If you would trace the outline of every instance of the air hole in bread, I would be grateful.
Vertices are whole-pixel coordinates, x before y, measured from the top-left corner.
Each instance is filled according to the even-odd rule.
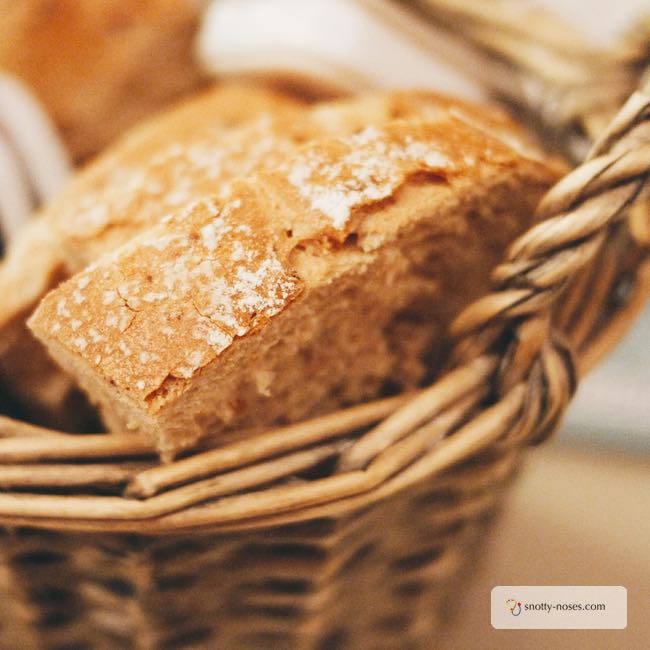
[[[346,238],[343,243],[343,246],[347,248],[358,248],[359,235],[355,232],[351,232]]]

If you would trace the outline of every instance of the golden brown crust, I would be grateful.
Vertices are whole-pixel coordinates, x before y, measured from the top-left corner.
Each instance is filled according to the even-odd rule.
[[[218,87],[133,130],[71,182],[48,208],[44,216],[61,246],[70,273],[80,270],[106,252],[114,249],[176,210],[182,210],[202,196],[225,194],[232,177],[250,172],[261,160],[282,155],[291,139],[279,137],[304,113],[304,106],[286,96],[271,91],[238,84],[227,84]]]
[[[204,2],[198,0],[0,0],[0,68],[14,74],[31,86],[52,115],[76,159],[84,159],[100,150],[124,130],[170,102],[198,88],[205,80],[193,58],[193,42]]]
[[[235,174],[249,171],[263,153],[259,144],[256,151],[249,150],[259,138],[259,121],[243,129],[237,128],[259,116],[284,115],[289,122],[303,109],[300,104],[280,94],[239,84],[225,84],[209,91],[136,128],[74,178],[64,190],[32,221],[10,249],[0,268],[0,288],[7,298],[0,303],[0,328],[31,308],[56,282],[85,267],[101,255],[126,242],[176,208],[182,210],[197,198],[218,190]],[[179,179],[185,186],[184,196],[179,198]],[[224,161],[218,168],[206,161]]]
[[[167,113],[136,128],[73,180],[65,190],[28,225],[0,267],[0,290],[6,298],[0,302],[0,366],[17,400],[45,415],[40,422],[66,427],[65,386],[72,390],[72,381],[47,359],[44,351],[25,327],[25,320],[43,295],[72,273],[161,219],[172,208],[162,199],[173,196],[171,188],[180,189],[177,177],[187,177],[193,192],[206,192],[221,178],[245,169],[248,160],[254,163],[253,150],[249,154],[248,145],[260,147],[254,139],[256,128],[252,127],[239,138],[225,135],[261,114],[283,114],[288,118],[301,108],[299,103],[275,92],[238,84],[224,84],[180,105]],[[221,169],[201,166],[202,160],[214,161],[226,157]],[[60,391],[42,390],[45,384],[58,386]],[[189,156],[199,146],[204,156]],[[19,383],[9,378],[24,375],[25,381]],[[28,367],[34,370],[29,378],[23,369]],[[106,218],[98,220],[99,211]],[[186,202],[194,200],[191,193]],[[172,142],[175,150],[169,153]]]
[[[370,262],[374,253],[395,239],[413,221],[448,208],[451,196],[461,188],[477,196],[486,191],[486,178],[527,178],[541,186],[554,180],[555,174],[546,164],[522,157],[513,148],[438,107],[428,120],[397,120],[380,127],[369,127],[352,136],[321,139],[301,147],[273,169],[264,169],[234,184],[227,199],[202,200],[189,210],[172,214],[161,223],[64,284],[45,298],[29,323],[35,333],[86,386],[99,383],[115,396],[141,414],[155,415],[171,402],[179,403],[195,389],[205,371],[218,367],[222,353],[238,341],[255,343],[255,334],[279,318],[293,300],[301,301],[332,280],[334,257],[326,253],[334,241],[340,246],[351,235],[358,237],[359,269]],[[322,247],[323,254],[309,265],[299,264],[295,255],[306,247]],[[423,193],[407,213],[400,213],[400,200],[409,186]],[[462,215],[453,215],[456,230],[468,227]],[[172,379],[173,391],[160,391]]]
[[[0,328],[30,312],[38,300],[63,277],[82,270],[101,255],[117,247],[176,210],[182,210],[200,198],[214,194],[226,196],[233,177],[249,173],[260,164],[271,167],[300,143],[328,133],[352,133],[368,124],[380,125],[393,118],[423,117],[431,120],[447,109],[494,134],[505,133],[508,143],[534,157],[541,155],[518,127],[498,110],[466,103],[429,92],[395,92],[324,103],[311,109],[281,94],[240,84],[224,84],[184,103],[175,109],[140,126],[123,138],[76,177],[30,226],[0,269],[0,288],[8,297],[0,306]]]
[[[529,156],[542,157],[520,129],[499,110],[467,103],[428,92],[395,92],[324,103],[310,108],[273,91],[229,83],[210,91],[131,132],[84,172],[80,174],[47,210],[45,216],[71,273],[79,271],[104,253],[126,242],[170,213],[183,209],[202,197],[213,195],[225,198],[233,178],[248,174],[260,165],[271,167],[300,143],[329,134],[353,133],[368,125],[380,125],[397,118],[435,118],[442,112],[450,112],[459,119],[489,131],[492,137],[503,137],[508,145]]]

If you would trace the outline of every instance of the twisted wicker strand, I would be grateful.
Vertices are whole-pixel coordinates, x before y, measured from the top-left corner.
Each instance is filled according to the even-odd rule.
[[[371,424],[389,416],[401,406],[408,402],[408,396],[400,396],[365,404],[265,433],[256,437],[254,446],[250,444],[250,438],[245,440],[221,447],[140,473],[128,486],[127,495],[143,498],[151,496],[171,486],[184,483],[229,469],[237,467],[320,442],[326,441]]]
[[[619,118],[615,124],[621,140],[606,137],[594,150],[595,158],[568,175],[546,194],[540,205],[539,214],[547,219],[530,230],[512,245],[506,259],[506,264],[499,267],[496,273],[501,282],[499,290],[470,305],[452,322],[451,331],[455,337],[469,336],[497,318],[504,322],[528,313],[534,314],[548,307],[562,290],[565,282],[592,260],[599,247],[597,240],[589,244],[589,237],[601,238],[608,227],[624,214],[624,210],[632,204],[643,188],[650,170],[650,133],[646,128],[641,132],[639,126],[647,127],[650,120],[648,112],[650,96],[640,91],[630,98],[618,116],[626,116],[623,123]],[[546,281],[540,282],[540,264],[546,264]],[[642,147],[631,153],[641,136],[647,138]],[[514,261],[520,265],[511,266]]]
[[[343,472],[363,467],[417,426],[433,418],[451,404],[468,393],[480,390],[481,386],[493,374],[497,360],[493,357],[479,357],[465,366],[447,375],[430,387],[424,390],[405,407],[396,411],[375,428],[358,439],[340,459],[339,467]]]
[[[474,449],[484,438],[493,436],[504,419],[510,419],[520,406],[524,388],[518,386],[498,404],[480,414],[473,422],[470,435],[458,439],[445,437],[466,417],[468,407],[475,407],[476,401],[464,401],[429,424],[426,432],[416,432],[417,436],[381,453],[366,469],[346,472],[308,482],[293,483],[237,494],[242,488],[265,484],[282,476],[290,475],[307,468],[341,450],[339,443],[323,445],[222,475],[214,480],[200,481],[142,501],[117,497],[0,494],[0,516],[27,517],[35,521],[50,518],[95,521],[98,529],[108,528],[129,529],[128,524],[118,522],[139,521],[143,533],[151,526],[154,530],[169,523],[171,528],[211,524],[218,525],[237,520],[271,515],[284,510],[288,511],[362,494],[378,488],[422,450],[423,441],[440,440],[441,460],[453,458],[460,449]],[[220,496],[224,497],[214,502],[200,506],[191,505]]]
[[[497,385],[501,394],[509,386],[528,377],[530,395],[542,398],[525,402],[521,421],[535,421],[535,426],[521,425],[506,437],[520,441],[522,429],[535,434],[531,442],[541,441],[555,429],[576,386],[576,369],[571,346],[554,328],[547,338],[539,336],[531,340],[539,347],[536,356],[528,351],[522,364],[521,356],[508,350],[522,340],[530,340],[530,323],[550,318],[550,310],[571,280],[594,259],[602,248],[607,235],[644,188],[650,169],[650,97],[642,90],[631,97],[601,139],[592,149],[591,158],[552,188],[540,203],[538,215],[547,219],[530,230],[511,246],[505,262],[495,270],[494,277],[499,283],[499,289],[466,308],[452,324],[452,333],[467,338],[496,323],[509,342],[500,367]],[[589,319],[577,322],[583,326],[576,332],[578,341],[585,338]],[[607,281],[601,285],[600,294],[611,286]]]
[[[625,308],[610,317],[606,327],[596,333],[589,345],[581,354],[579,361],[580,374],[584,374],[596,365],[606,354],[611,347],[611,340],[620,340],[647,302],[650,291],[650,258],[640,265],[635,275],[635,291],[627,299]]]

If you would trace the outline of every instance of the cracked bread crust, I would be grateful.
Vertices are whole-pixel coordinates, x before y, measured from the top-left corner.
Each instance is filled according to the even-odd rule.
[[[268,123],[280,114],[289,121],[295,120],[304,109],[303,105],[281,94],[240,84],[225,84],[184,103],[160,117],[139,126],[74,178],[58,196],[36,216],[17,240],[0,267],[0,290],[8,296],[0,305],[0,330],[17,318],[32,311],[41,297],[61,280],[81,270],[102,255],[125,243],[175,209],[182,210],[199,197],[214,193],[215,186],[220,189],[235,175],[251,171],[259,161],[260,151],[249,151],[249,146],[258,132],[255,125],[243,126],[261,116]],[[177,180],[171,170],[177,161],[192,191],[184,200],[174,201]],[[204,147],[204,155],[213,161],[228,157],[227,169],[204,165],[187,155],[197,143]],[[229,157],[233,151],[240,155]]]
[[[242,125],[263,115],[270,119],[273,114],[296,117],[303,108],[301,103],[280,93],[243,84],[231,83],[221,85],[187,101],[165,114],[136,128],[85,170],[78,174],[56,199],[29,223],[0,266],[0,290],[6,298],[0,304],[0,384],[36,423],[75,431],[85,426],[87,418],[79,419],[79,409],[67,405],[81,403],[71,379],[54,364],[26,327],[25,322],[42,297],[59,283],[104,253],[115,248],[162,218],[172,207],[160,199],[165,195],[173,197],[169,187],[176,182],[170,171],[174,156],[167,155],[166,163],[155,161],[175,147],[175,159],[183,159],[185,151],[199,145],[214,159],[228,151],[236,151],[227,168],[212,169],[201,175],[200,161],[189,159],[180,170],[191,179],[195,193],[200,194],[201,186],[223,180],[228,175],[247,170],[256,163],[259,150],[249,152],[245,135],[253,136],[254,129],[236,136]],[[135,181],[147,178],[149,184]]]
[[[234,83],[222,85],[184,103],[168,113],[135,129],[123,138],[94,164],[78,175],[47,209],[45,218],[59,243],[70,274],[79,271],[103,254],[123,244],[170,213],[184,209],[200,196],[227,194],[228,183],[236,176],[250,172],[263,160],[282,153],[289,145],[273,135],[287,132],[288,125],[297,121],[306,109],[305,105],[285,95],[266,89]]]
[[[542,157],[524,134],[501,111],[466,103],[433,93],[421,92],[396,92],[322,103],[311,108],[281,94],[235,84],[220,87],[135,130],[74,180],[46,211],[45,217],[63,253],[70,273],[78,272],[102,254],[123,244],[170,213],[179,212],[204,196],[228,197],[233,179],[250,173],[260,166],[271,168],[302,143],[328,135],[352,134],[369,125],[381,125],[393,119],[436,119],[441,112],[447,112],[476,129],[484,129],[524,155]]]
[[[354,402],[377,393],[388,378],[403,387],[413,386],[427,370],[422,359],[425,352],[440,354],[445,326],[456,311],[485,288],[487,274],[509,241],[530,223],[535,201],[558,176],[558,168],[519,154],[500,137],[489,136],[489,118],[480,130],[461,118],[438,108],[429,120],[398,120],[345,137],[321,139],[298,148],[272,169],[262,169],[232,185],[227,199],[202,200],[189,209],[170,215],[159,224],[74,277],[44,298],[29,324],[57,360],[101,406],[110,428],[136,430],[153,436],[167,458],[215,430],[290,420],[337,404]],[[406,372],[404,337],[423,341],[409,351],[414,371]]]

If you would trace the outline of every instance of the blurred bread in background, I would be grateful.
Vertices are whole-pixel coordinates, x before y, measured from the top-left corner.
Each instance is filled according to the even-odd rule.
[[[193,42],[206,1],[200,0],[0,0],[0,69],[14,75],[30,86],[53,118],[75,159],[83,160],[100,150],[120,133],[144,117],[201,86],[206,79],[193,58]]]

